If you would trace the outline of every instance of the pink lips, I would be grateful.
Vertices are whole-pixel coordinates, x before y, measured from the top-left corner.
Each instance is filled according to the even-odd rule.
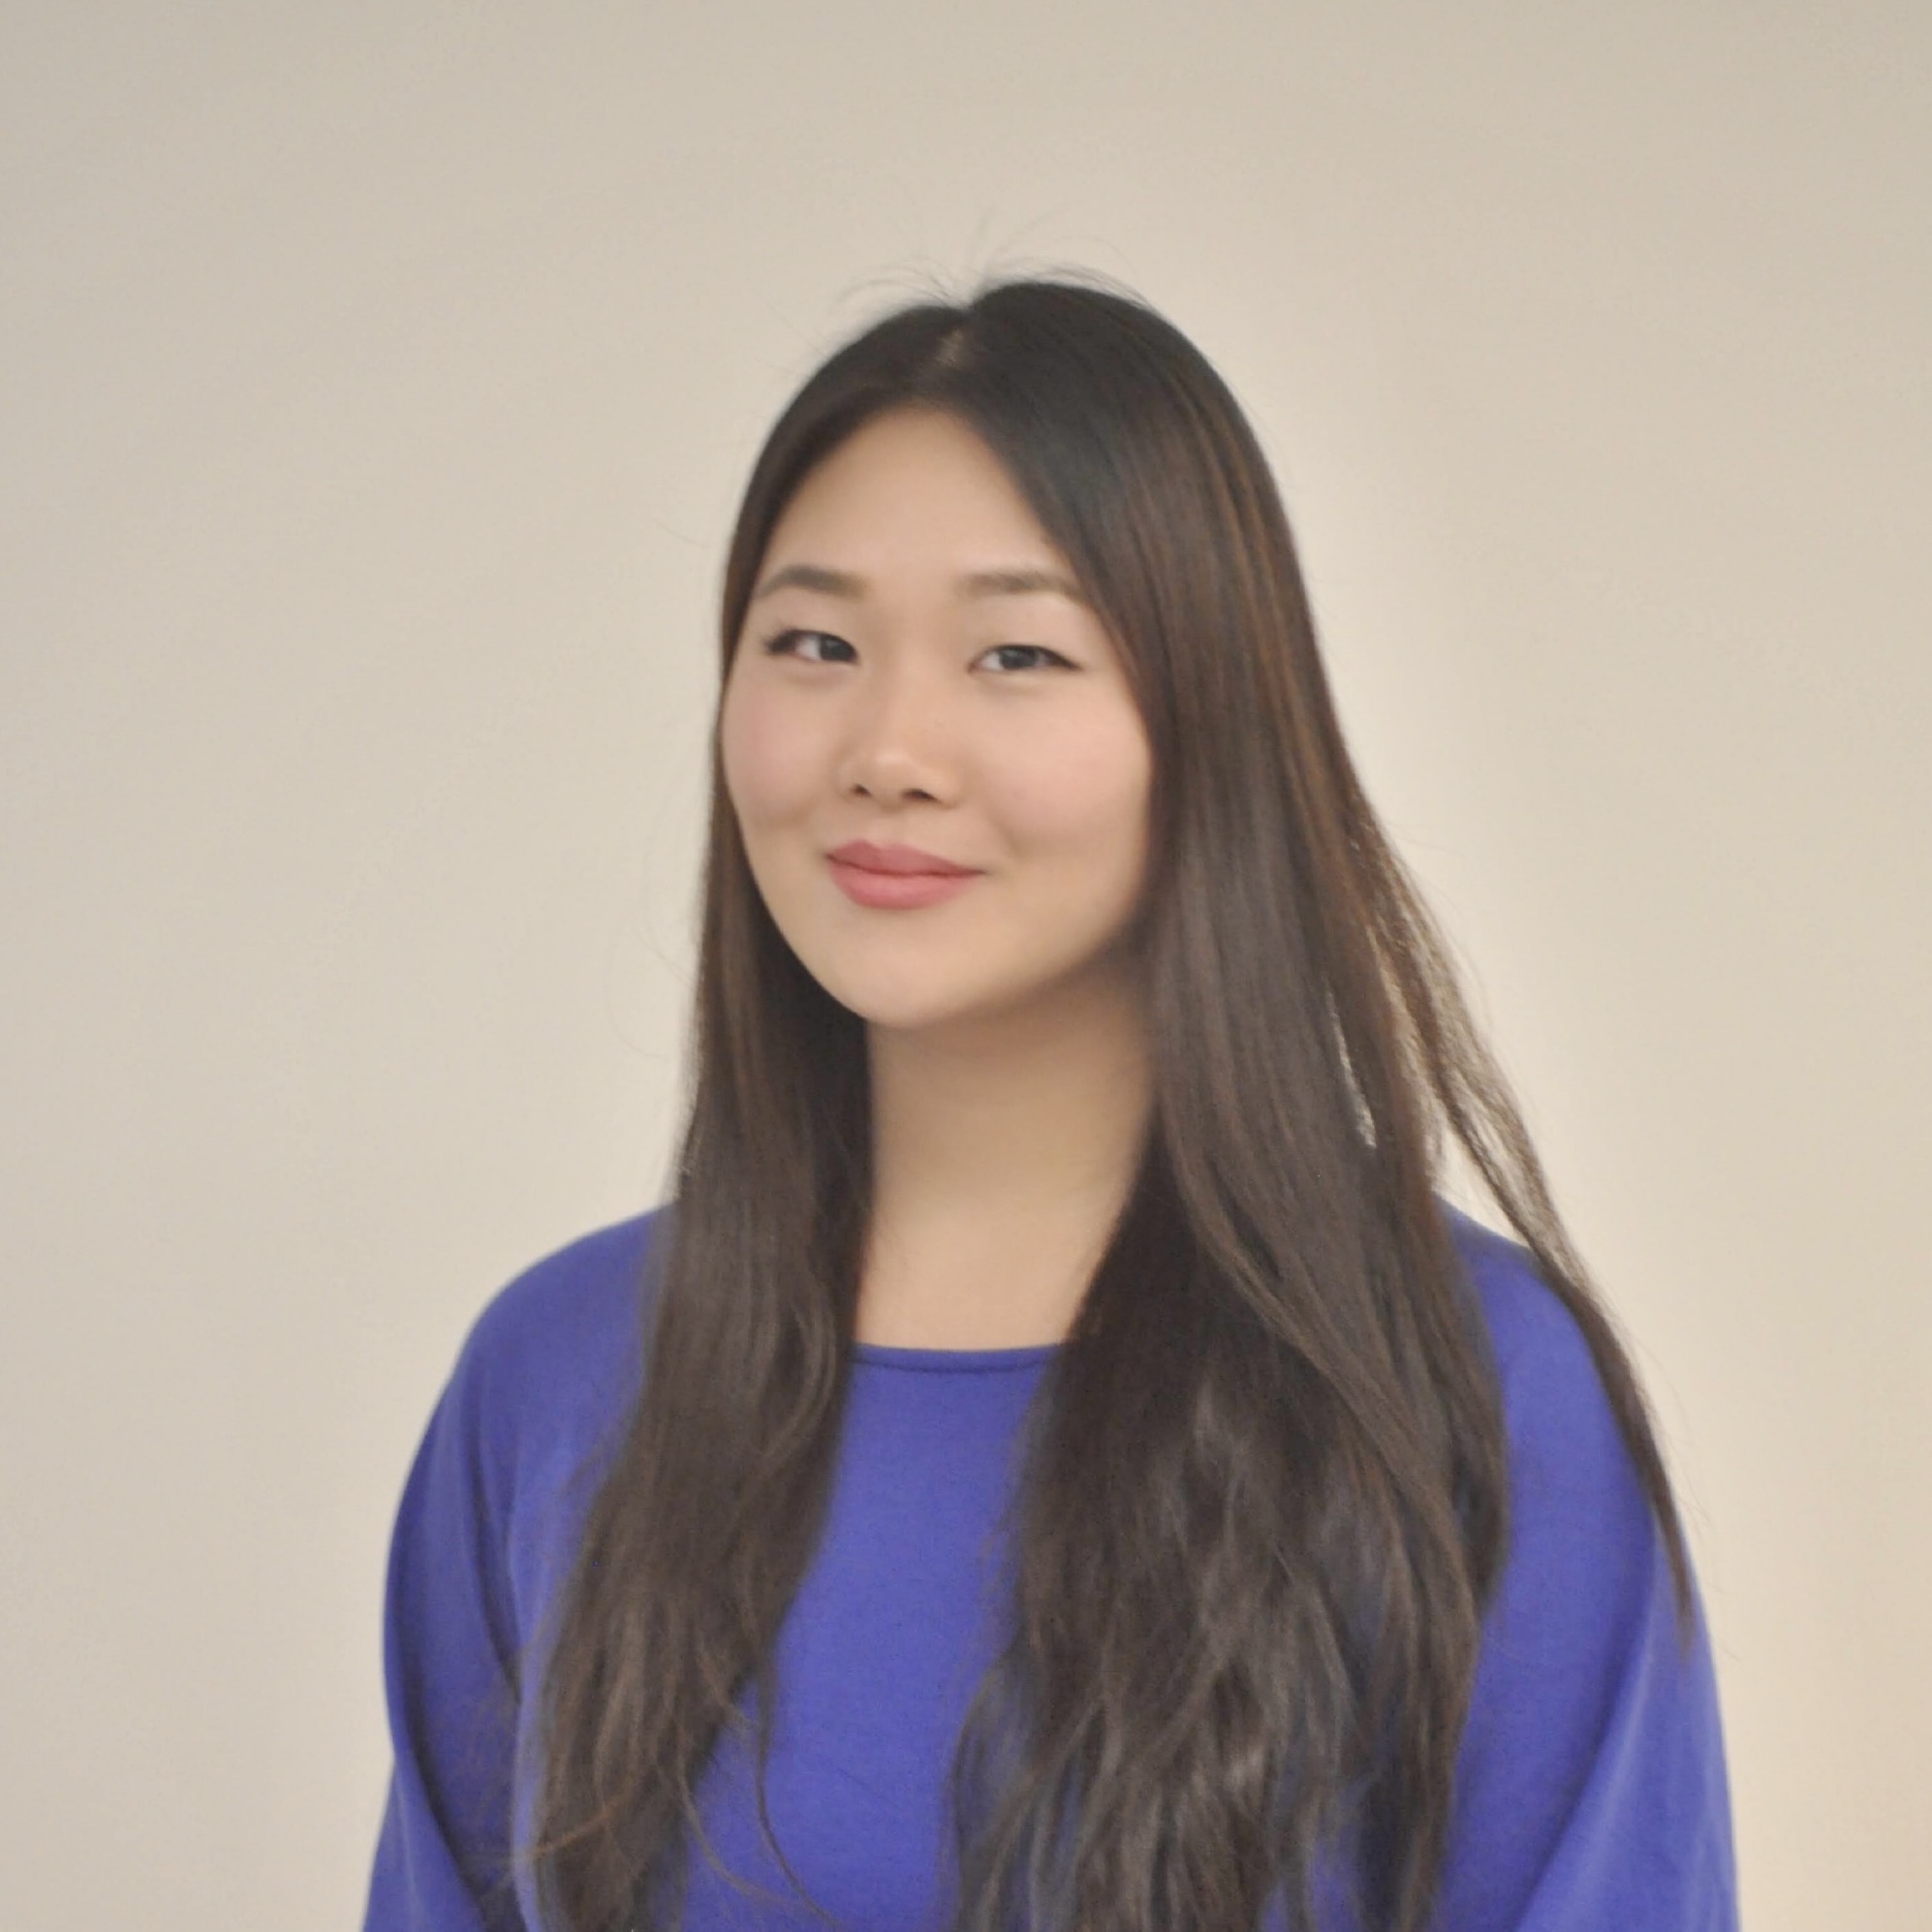
[[[909,846],[877,846],[865,841],[851,841],[827,855],[835,884],[855,902],[872,908],[900,909],[929,906],[953,897],[980,874],[975,870]]]

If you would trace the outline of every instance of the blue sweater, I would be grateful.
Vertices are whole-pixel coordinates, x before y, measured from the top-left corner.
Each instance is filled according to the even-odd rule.
[[[1460,1757],[1452,1833],[1436,1921],[1439,1932],[1735,1932],[1736,1905],[1727,1783],[1711,1661],[1700,1614],[1691,1648],[1680,1641],[1666,1553],[1581,1335],[1521,1248],[1456,1213],[1455,1234],[1487,1317],[1502,1380],[1511,1448],[1512,1530],[1509,1562],[1488,1620]],[[536,1265],[497,1295],[475,1324],[430,1422],[399,1505],[388,1580],[384,1652],[395,1762],[370,1888],[364,1932],[541,1932],[529,1873],[491,1887],[532,1817],[537,1667],[527,1652],[568,1571],[589,1495],[582,1475],[620,1432],[641,1375],[640,1277],[656,1213],[589,1235]],[[1055,1346],[955,1353],[858,1343],[828,1527],[777,1641],[779,1702],[767,1786],[772,1829],[810,1895],[852,1932],[938,1932],[951,1868],[941,1804],[945,1771],[977,1677],[994,1659],[982,1594],[1021,1415]],[[819,1926],[761,1843],[749,1745],[727,1735],[698,1788],[708,1838],[742,1891],[692,1851],[687,1931]]]

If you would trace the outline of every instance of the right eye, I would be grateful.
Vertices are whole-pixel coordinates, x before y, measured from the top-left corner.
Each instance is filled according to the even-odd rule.
[[[816,652],[800,646],[818,645],[849,651],[853,648],[845,640],[826,633],[793,628],[781,631],[766,640],[763,647],[767,655],[791,655],[811,663],[830,662],[822,649]]]

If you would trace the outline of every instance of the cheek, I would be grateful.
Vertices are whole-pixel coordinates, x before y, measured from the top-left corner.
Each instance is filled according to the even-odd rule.
[[[1012,841],[1044,859],[1063,855],[1071,863],[1132,863],[1144,848],[1152,762],[1137,717],[1101,720],[1086,730],[1065,733],[1052,748],[1033,747],[1027,756],[1004,760],[998,789]]]
[[[801,729],[794,708],[772,701],[772,694],[742,686],[729,689],[720,718],[720,750],[728,793],[741,820],[752,825],[782,820],[805,808],[813,797],[817,762],[810,732]]]

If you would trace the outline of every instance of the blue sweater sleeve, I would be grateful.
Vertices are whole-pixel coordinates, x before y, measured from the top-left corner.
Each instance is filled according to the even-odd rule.
[[[1700,1605],[1688,1624],[1678,1617],[1667,1554],[1580,1329],[1534,1272],[1526,1250],[1485,1232],[1468,1239],[1495,1342],[1511,1442],[1512,1524],[1509,1559],[1489,1618],[1460,1760],[1454,1823],[1435,1924],[1439,1932],[1735,1932],[1736,1901],[1729,1798],[1712,1661]]]
[[[478,1334],[473,1332],[432,1416],[407,1481],[391,1539],[384,1624],[385,1679],[394,1761],[368,1897],[364,1932],[527,1932],[510,1880],[513,1763],[516,1729],[516,1643],[502,1542],[503,1495],[486,1422],[486,1368]]]
[[[530,1868],[514,1852],[529,1842],[543,1632],[580,1540],[582,1514],[640,1381],[640,1298],[656,1214],[593,1231],[539,1262],[497,1293],[475,1322],[431,1417],[404,1487],[391,1540],[384,1615],[385,1681],[394,1763],[369,1887],[363,1932],[539,1932]]]

